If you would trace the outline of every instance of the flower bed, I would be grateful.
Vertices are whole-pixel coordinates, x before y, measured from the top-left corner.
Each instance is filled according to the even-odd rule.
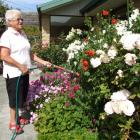
[[[43,79],[33,83],[32,87],[37,84],[37,95],[33,95],[34,99],[31,103],[32,115],[33,115],[32,122],[35,118],[34,126],[39,133],[39,138],[54,138],[54,135],[58,135],[58,139],[67,135],[68,139],[76,139],[77,130],[81,130],[81,134],[84,130],[85,137],[90,133],[92,139],[116,140],[120,139],[124,140],[131,139],[140,139],[140,85],[139,87],[140,79],[139,77],[140,73],[140,27],[139,29],[140,21],[140,14],[138,8],[132,11],[128,20],[118,20],[115,16],[110,14],[110,11],[105,10],[101,13],[97,14],[97,22],[93,25],[90,19],[87,17],[86,24],[88,30],[83,31],[79,29],[72,29],[66,39],[68,43],[64,50],[68,54],[67,67],[81,74],[79,79],[71,78],[69,74],[64,75],[62,71],[57,75],[56,73],[46,75],[47,79],[43,77]],[[72,138],[69,134],[75,134]],[[84,135],[83,137],[80,139],[84,139]],[[91,138],[86,138],[87,140]]]
[[[46,72],[39,80],[33,81],[30,84],[30,88],[28,96],[28,101],[27,103],[29,106],[31,114],[30,122],[35,124],[35,129],[39,132],[38,139],[48,139],[52,138],[54,139],[54,135],[58,134],[57,135],[56,139],[57,139],[63,136],[64,137],[68,136],[66,137],[69,139],[79,137],[79,136],[82,138],[86,137],[84,136],[94,138],[97,134],[92,134],[92,122],[88,115],[87,114],[87,108],[82,99],[83,98],[81,92],[82,94],[80,87],[78,83],[78,78],[74,77],[70,74],[62,71],[55,71],[57,72],[52,72],[50,73]],[[70,136],[72,135],[67,136],[67,134],[73,133],[76,135]],[[79,133],[82,133],[81,132],[85,134],[80,136]]]

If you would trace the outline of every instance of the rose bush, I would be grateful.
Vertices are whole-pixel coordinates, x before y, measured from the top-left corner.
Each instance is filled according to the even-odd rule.
[[[69,42],[68,48],[63,49],[68,55],[68,64],[71,69],[79,72],[81,76],[80,80],[80,84],[84,91],[84,100],[90,107],[89,111],[91,116],[96,120],[96,127],[101,135],[99,135],[99,138],[104,139],[127,139],[132,138],[136,139],[140,138],[140,116],[139,118],[140,110],[140,85],[139,87],[140,79],[139,77],[140,73],[140,32],[139,28],[140,18],[140,14],[138,9],[134,9],[128,19],[129,20],[120,20],[118,19],[108,11],[105,10],[101,13],[97,14],[97,22],[93,25],[90,19],[87,19],[86,24],[90,30],[86,31],[81,31],[77,33],[77,29],[72,28],[71,32],[69,34],[66,38]],[[127,95],[129,92],[129,96]]]
[[[61,139],[61,137],[69,139],[88,139],[88,137],[80,136],[77,137],[76,133],[79,134],[79,129],[86,136],[92,132],[91,139],[110,140],[115,140],[140,139],[140,85],[139,87],[140,79],[140,26],[140,14],[138,9],[134,9],[127,20],[119,20],[115,15],[111,15],[111,11],[104,10],[100,13],[97,14],[97,20],[94,24],[89,17],[85,22],[85,24],[88,28],[88,30],[72,29],[66,37],[66,42],[69,44],[65,44],[63,51],[67,53],[68,57],[67,62],[67,67],[76,72],[80,73],[80,79],[78,79],[78,84],[76,79],[71,79],[68,75],[61,72],[58,74],[54,72],[47,74],[46,72],[46,76],[37,81],[31,83],[30,93],[28,99],[31,110],[31,122],[34,122],[35,127],[39,134],[39,138],[50,139],[57,135],[56,139]],[[69,134],[76,134],[72,138]]]

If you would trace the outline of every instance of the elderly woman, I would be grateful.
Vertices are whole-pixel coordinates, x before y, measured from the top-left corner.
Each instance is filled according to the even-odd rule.
[[[14,130],[18,134],[23,132],[23,130],[20,126],[20,123],[25,124],[27,124],[27,119],[23,118],[20,117],[18,126],[16,123],[16,89],[17,81],[20,76],[19,89],[19,98],[18,100],[19,104],[19,108],[23,108],[26,101],[27,93],[28,93],[29,79],[29,69],[31,65],[31,60],[35,61],[48,67],[51,67],[51,63],[48,62],[41,59],[34,54],[31,53],[30,44],[25,34],[22,29],[23,25],[23,21],[21,12],[18,10],[14,9],[12,10],[7,10],[5,16],[6,21],[8,29],[2,34],[0,41],[1,54],[1,58],[3,61],[3,76],[6,80],[6,85],[9,101],[10,112],[10,116],[9,129],[13,131]]]

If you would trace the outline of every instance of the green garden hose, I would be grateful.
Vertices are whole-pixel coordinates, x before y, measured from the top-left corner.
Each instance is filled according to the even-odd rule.
[[[18,120],[19,115],[18,110],[19,110],[18,107],[19,101],[18,103],[19,93],[19,85],[20,79],[22,75],[18,77],[20,78],[17,79],[16,88],[16,125],[19,123]],[[12,136],[11,140],[15,140],[16,136],[17,136],[16,132],[16,128],[15,131]]]
[[[20,121],[18,119],[19,115],[18,111],[19,112],[18,104],[19,105],[18,99],[19,97],[19,85],[20,79],[22,75],[18,77],[20,78],[17,79],[16,88],[16,125],[20,124],[19,123],[18,121]],[[17,135],[16,130],[15,131],[12,136],[11,140],[15,140],[15,139]],[[34,67],[36,68],[31,68],[30,67],[29,72],[35,69],[38,69],[38,67]]]
[[[19,85],[20,79],[22,75],[18,77],[20,78],[17,79],[16,88],[16,125],[20,123],[18,122],[19,120],[18,121],[19,113],[18,114],[19,109],[18,107],[19,103],[18,101],[19,95]],[[16,130],[15,131],[12,136],[11,140],[15,140],[15,139],[17,135]],[[29,72],[35,69],[38,69],[38,67],[33,68],[29,69]]]

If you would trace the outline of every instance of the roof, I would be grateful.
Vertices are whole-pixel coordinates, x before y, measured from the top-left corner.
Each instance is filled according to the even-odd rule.
[[[91,2],[90,2],[84,7],[79,11],[83,14],[90,11],[90,10],[94,9],[107,1],[108,0],[91,0]]]
[[[81,8],[79,12],[82,14],[80,15],[85,15],[85,14],[93,11],[93,10],[96,12],[98,12],[96,9],[96,11],[94,10],[98,7],[100,10],[101,8],[99,8],[102,5],[104,5],[106,9],[107,8],[114,8],[118,7],[123,4],[126,3],[126,0],[116,0],[118,1],[110,0],[89,0],[89,2],[82,8]],[[39,13],[44,13],[52,11],[57,9],[58,8],[63,7],[68,5],[73,4],[79,1],[80,3],[80,0],[53,0],[49,2],[47,2],[43,4],[38,5],[37,8]]]
[[[52,1],[44,3],[44,4],[37,5],[37,9],[41,11],[41,12],[46,11],[44,12],[49,11],[50,11],[57,8],[70,4],[74,3],[80,0],[52,0]]]

